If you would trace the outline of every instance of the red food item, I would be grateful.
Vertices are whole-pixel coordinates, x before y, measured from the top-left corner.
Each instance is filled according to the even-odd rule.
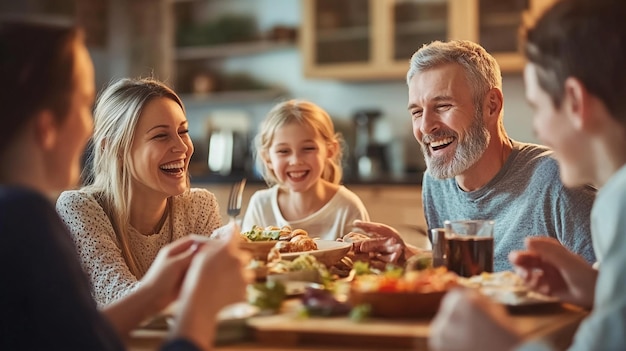
[[[453,287],[458,285],[457,275],[452,272],[447,271],[446,267],[439,267],[417,271],[406,272],[403,276],[399,277],[380,275],[368,275],[360,276],[354,281],[353,288],[362,291],[393,292],[412,292],[423,293],[439,291],[446,291]]]

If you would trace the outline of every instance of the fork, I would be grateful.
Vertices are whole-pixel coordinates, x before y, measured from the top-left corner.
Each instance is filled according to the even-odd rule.
[[[243,192],[247,179],[243,178],[242,180],[233,184],[229,197],[228,205],[227,209],[227,213],[230,218],[231,222],[236,220],[236,217],[240,214],[242,206],[242,198]]]

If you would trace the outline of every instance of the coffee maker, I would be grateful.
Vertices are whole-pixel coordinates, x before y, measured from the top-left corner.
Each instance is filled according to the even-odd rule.
[[[387,158],[387,145],[376,142],[373,137],[375,124],[382,114],[380,110],[374,109],[356,111],[353,117],[355,128],[354,168],[359,179],[370,180],[381,178],[389,171],[389,166]]]

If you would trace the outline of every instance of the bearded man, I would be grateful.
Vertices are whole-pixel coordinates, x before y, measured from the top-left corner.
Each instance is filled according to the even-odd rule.
[[[428,228],[443,227],[444,220],[479,219],[495,219],[494,238],[494,271],[510,270],[511,266],[507,257],[510,251],[524,249],[524,238],[530,236],[547,236],[556,238],[566,247],[591,263],[595,262],[590,233],[590,213],[596,190],[590,187],[567,189],[560,181],[559,168],[549,149],[543,146],[518,142],[508,137],[503,125],[503,101],[501,72],[495,59],[479,45],[468,41],[436,42],[421,47],[412,57],[407,75],[409,94],[408,109],[412,117],[414,136],[421,146],[427,165],[423,180],[423,202]]]

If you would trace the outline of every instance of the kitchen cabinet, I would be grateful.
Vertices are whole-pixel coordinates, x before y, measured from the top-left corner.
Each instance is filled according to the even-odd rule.
[[[342,1],[328,0],[303,0],[301,38],[304,72],[307,77],[353,80],[395,79],[405,77],[411,55],[423,44],[436,40],[465,39],[481,43],[497,58],[503,72],[519,72],[523,67],[523,58],[518,49],[519,29],[523,17],[539,12],[555,0],[346,0]]]
[[[539,14],[556,0],[471,0],[475,3],[468,10],[474,12],[468,17],[473,20],[466,22],[467,27],[463,31],[469,34],[465,39],[471,40],[479,43],[496,58],[503,72],[519,72],[523,69],[525,62],[521,49],[521,27],[524,22]]]
[[[301,41],[305,77],[332,78],[355,80],[386,79],[400,78],[406,74],[408,59],[420,44],[438,39],[443,40],[453,36],[458,31],[453,22],[448,19],[451,14],[450,8],[454,1],[434,0],[426,2],[413,2],[381,0],[304,0],[302,12]]]

